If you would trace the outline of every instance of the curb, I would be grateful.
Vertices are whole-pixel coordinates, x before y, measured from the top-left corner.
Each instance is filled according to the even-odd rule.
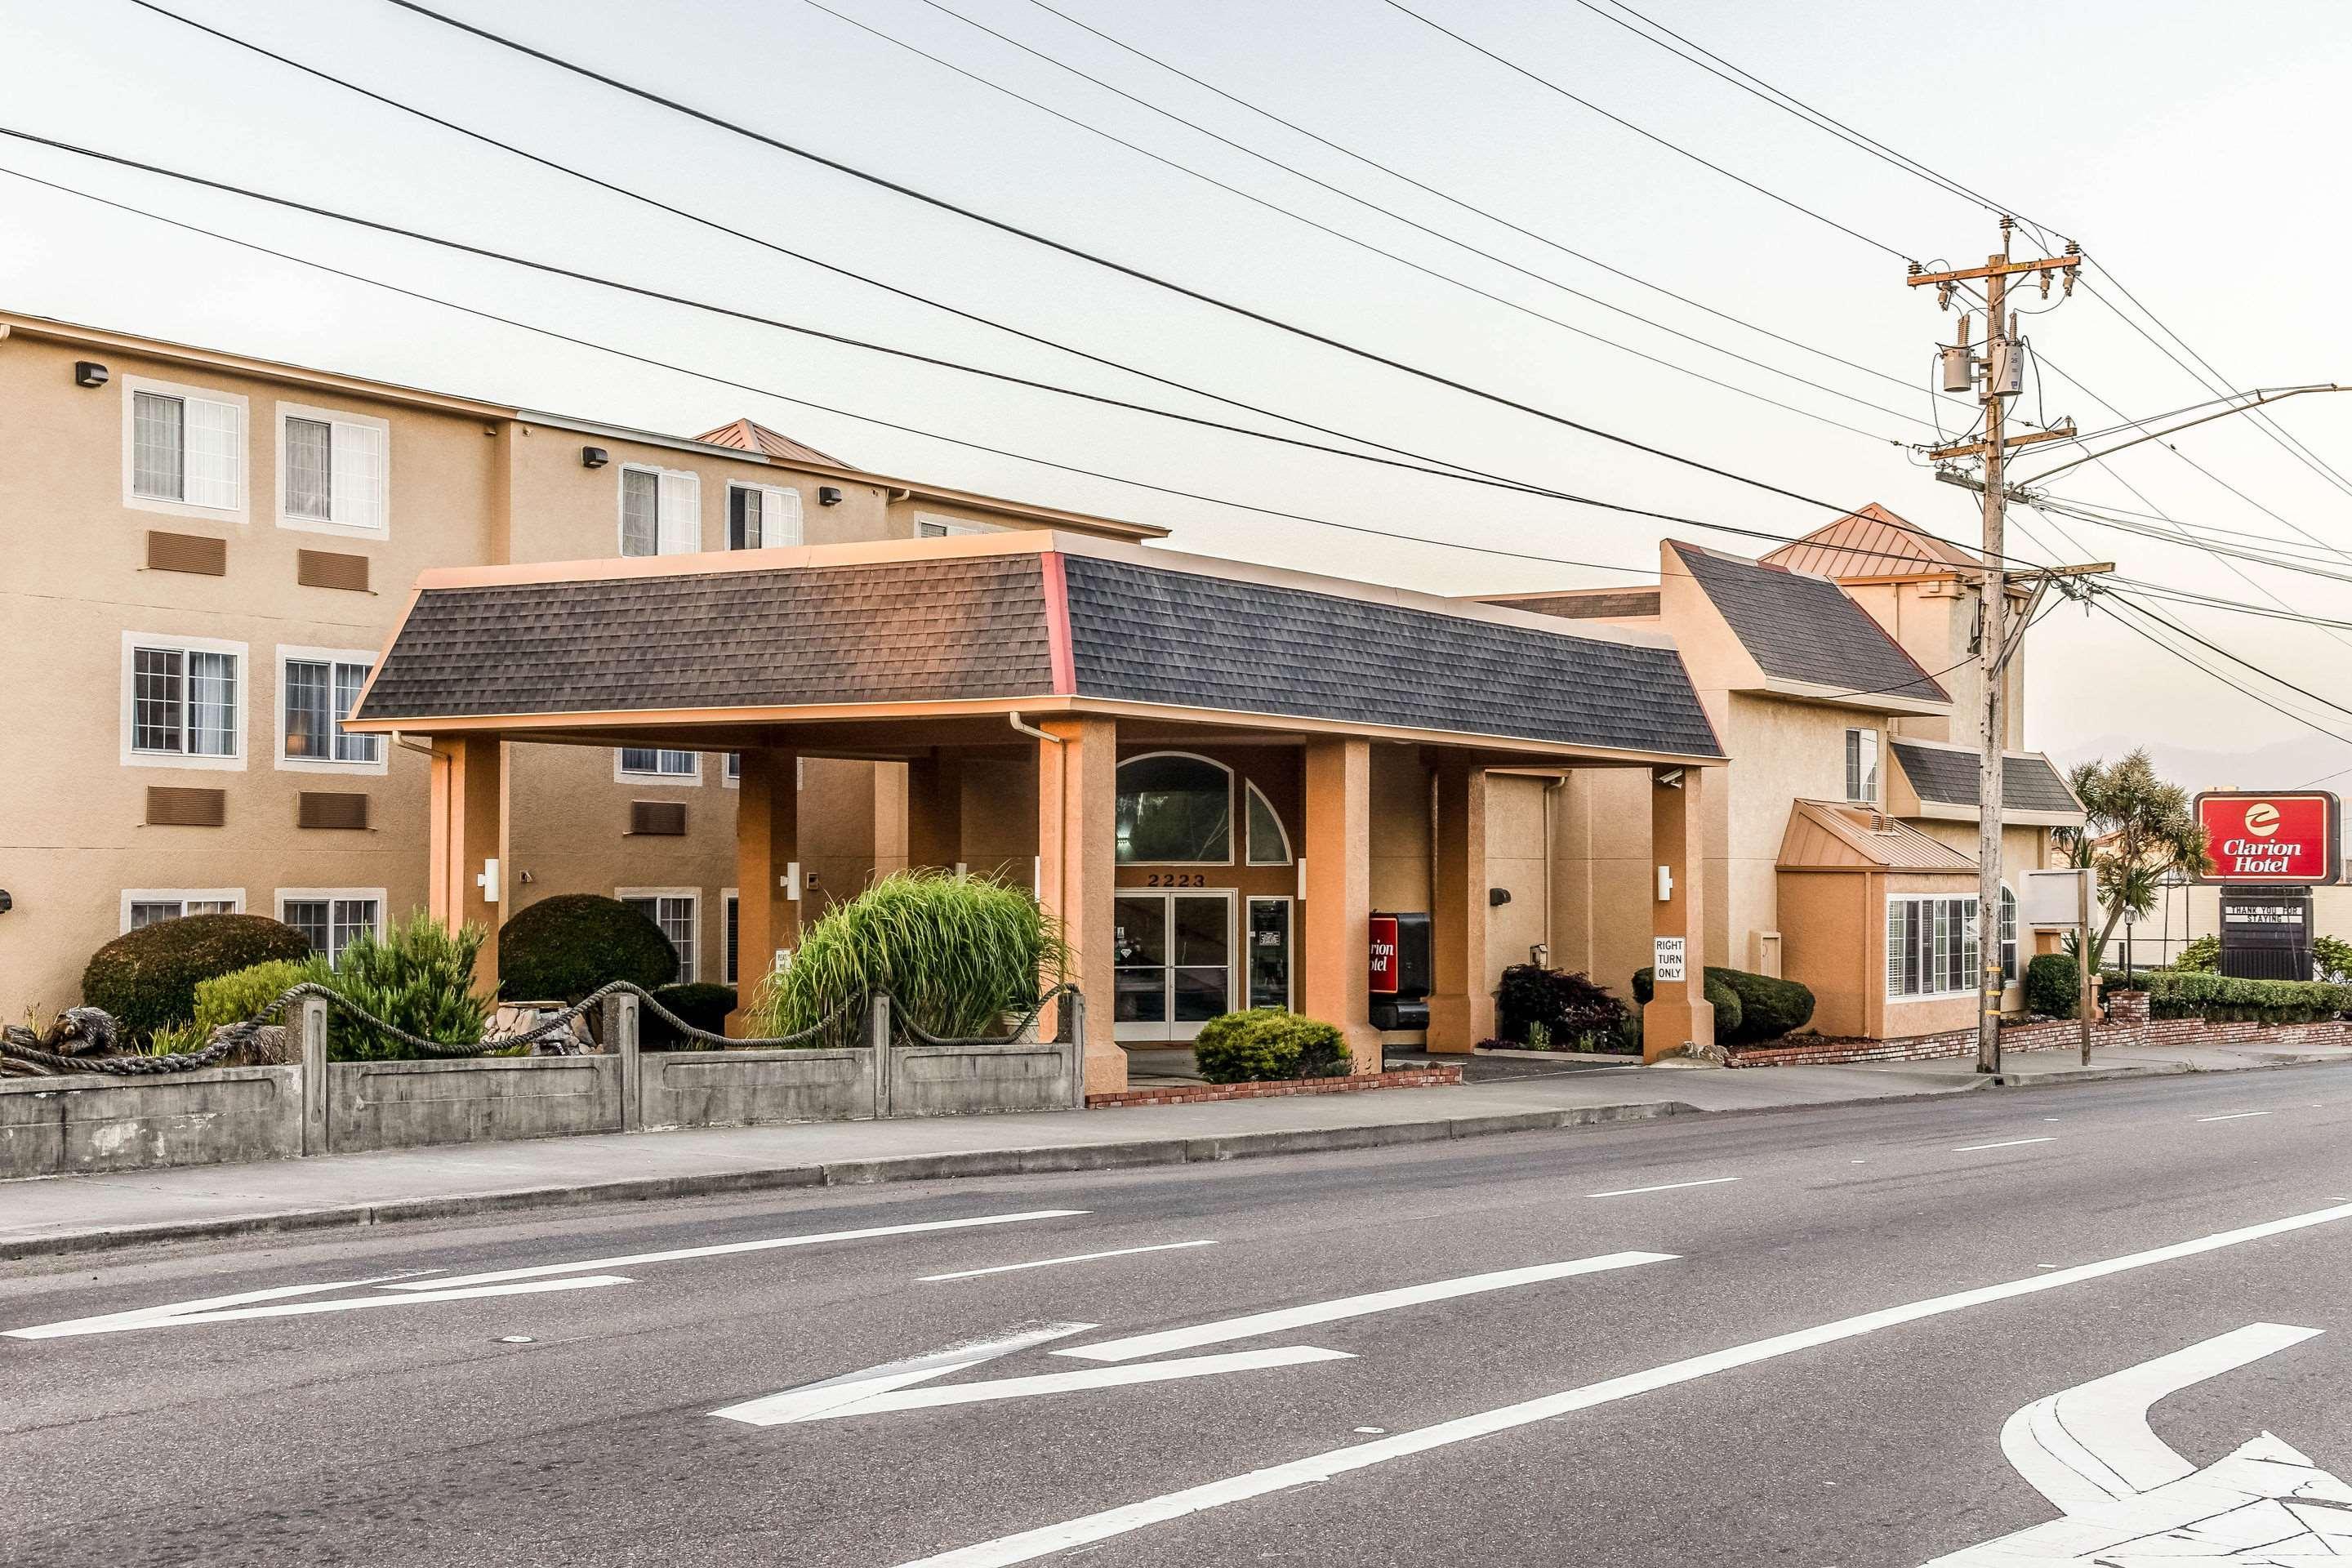
[[[1456,1139],[1705,1114],[1684,1101],[1660,1101],[1316,1129],[941,1153],[625,1180],[582,1186],[538,1187],[61,1233],[0,1241],[0,1258],[7,1261],[76,1255],[175,1242],[363,1227],[396,1222],[819,1186],[845,1186],[961,1178],[1107,1171],[1445,1142]]]

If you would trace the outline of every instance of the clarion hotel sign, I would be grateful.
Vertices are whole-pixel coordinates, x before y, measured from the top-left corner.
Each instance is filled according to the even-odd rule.
[[[2332,792],[2279,793],[2206,792],[2195,797],[2195,812],[2206,837],[2210,865],[2200,880],[2211,883],[2312,886],[2332,884],[2339,880],[2338,803]]]

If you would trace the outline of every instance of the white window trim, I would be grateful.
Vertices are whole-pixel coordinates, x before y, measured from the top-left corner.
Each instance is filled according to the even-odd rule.
[[[167,634],[127,631],[121,633],[119,756],[121,765],[207,771],[245,771],[254,690],[252,665],[247,643]],[[152,752],[133,750],[135,682],[133,673],[134,650],[141,647],[235,655],[237,660],[238,711],[235,732],[236,751],[230,756],[205,756],[176,752]]]
[[[691,906],[693,931],[690,954],[686,958],[692,973],[680,975],[678,983],[698,982],[703,973],[702,950],[707,942],[707,924],[704,915],[703,889],[692,887],[621,887],[614,889],[615,900],[675,898],[688,900]]]
[[[279,644],[276,650],[276,682],[272,704],[275,713],[276,766],[278,770],[309,773],[383,776],[389,773],[390,736],[378,736],[378,762],[367,763],[291,756],[287,752],[286,666],[291,662],[358,663],[373,668],[378,658],[378,650],[334,649]]]
[[[241,888],[218,888],[215,889],[123,889],[121,893],[118,921],[118,934],[128,933],[131,929],[131,910],[134,903],[173,901],[183,904],[193,901],[226,901],[234,905],[233,912],[246,912],[245,889]]]
[[[275,444],[278,526],[284,529],[357,539],[387,539],[391,534],[391,431],[387,419],[342,410],[280,402],[276,405]],[[289,418],[373,426],[383,437],[383,468],[377,500],[377,510],[383,521],[379,526],[369,527],[292,515],[288,508],[286,492],[289,471],[287,458],[286,428]]]
[[[1163,756],[1176,756],[1210,764],[1225,774],[1228,815],[1228,854],[1223,859],[1200,860],[1144,860],[1117,861],[1116,841],[1113,846],[1115,865],[1129,868],[1171,867],[1234,867],[1237,855],[1246,855],[1246,845],[1235,841],[1246,838],[1246,824],[1239,819],[1244,813],[1235,812],[1237,786],[1242,781],[1239,774],[1229,765],[1198,752],[1173,748],[1164,749],[1118,759],[1114,765],[1113,794],[1113,817],[1115,833],[1118,771],[1129,764]]]
[[[730,755],[740,757],[740,752],[719,753],[720,759],[718,770],[721,787],[728,789],[739,789],[740,785],[740,771],[730,774],[726,764],[726,758]]]
[[[651,463],[629,461],[619,464],[619,473],[624,475],[631,471],[649,472],[661,477],[692,479],[696,488],[695,516],[691,531],[693,550],[686,552],[663,552],[658,545],[661,538],[658,488],[656,493],[656,555],[701,552],[705,548],[701,493],[701,474],[696,469],[670,468]],[[615,477],[615,557],[625,557],[626,535],[626,479]]]
[[[247,523],[250,518],[251,468],[249,400],[246,395],[201,386],[167,382],[127,374],[121,380],[121,489],[123,505],[130,509],[182,517]],[[134,492],[135,395],[139,392],[230,405],[237,408],[240,454],[238,500],[235,508],[212,508],[177,500],[139,496]]]
[[[626,770],[622,765],[623,755],[627,749],[648,749],[659,751],[687,751],[686,747],[654,746],[639,748],[614,748],[614,781],[635,787],[646,785],[681,787],[700,787],[703,782],[704,753],[694,752],[695,768],[691,774],[676,774]]]
[[[1242,851],[1246,865],[1252,867],[1286,867],[1295,863],[1296,858],[1287,828],[1271,800],[1253,780],[1244,780],[1242,805],[1242,833],[1244,841]],[[1249,803],[1253,798],[1264,805],[1282,841],[1282,856],[1276,859],[1260,859],[1255,856],[1249,830]]]
[[[383,888],[278,888],[275,893],[275,918],[285,924],[287,907],[292,901],[324,901],[361,900],[373,900],[377,908],[373,934],[380,941],[383,938],[388,914],[388,891]]]
[[[793,548],[803,544],[805,538],[803,504],[800,490],[791,487],[730,479],[726,486],[728,498],[723,517],[728,536],[723,548],[732,550],[733,506],[732,495],[738,490],[757,491],[763,495],[761,549]],[[795,538],[786,543],[772,542],[767,537],[769,526],[767,513],[771,501],[780,506],[788,506]]]
[[[1850,788],[1844,788],[1843,767],[1844,758],[1842,753],[1842,784],[1848,804],[1878,805],[1883,796],[1886,746],[1883,731],[1878,726],[1849,725],[1844,731],[1846,748],[1858,752],[1861,742],[1856,737],[1866,737],[1869,744],[1871,778],[1869,793],[1865,795]]]
[[[1916,994],[1899,994],[1892,989],[1892,974],[1888,973],[1882,975],[1885,1001],[1890,1005],[1907,1005],[1944,1001],[1978,995],[1974,984],[1954,990],[1925,990]],[[1923,903],[1933,904],[1948,900],[1964,903],[1976,898],[1974,893],[1891,893],[1886,896],[1886,905]],[[1970,921],[1960,939],[1964,944],[1974,931],[1974,921]],[[1890,952],[1883,957],[1882,971],[1891,970],[1892,956]],[[1963,973],[1969,973],[1969,966],[1963,962]],[[1932,921],[1927,928],[1932,931]]]
[[[924,530],[927,526],[940,529],[942,536],[950,537],[973,535],[999,531],[973,521],[943,515],[919,511],[913,514],[913,535],[919,539],[925,537]]]
[[[720,984],[739,988],[739,1005],[741,999],[740,989],[740,964],[736,963],[737,956],[729,946],[727,937],[727,910],[730,904],[738,905],[738,923],[740,931],[740,889],[732,886],[720,889],[718,906],[719,917],[716,936]]]
[[[1245,1008],[1257,1005],[1252,993],[1250,937],[1252,929],[1250,906],[1261,902],[1284,904],[1290,907],[1285,928],[1289,948],[1286,959],[1286,994],[1282,1006],[1295,1012],[1297,982],[1299,935],[1297,900],[1288,895],[1244,894],[1240,928],[1240,952],[1237,966],[1239,1000]]]

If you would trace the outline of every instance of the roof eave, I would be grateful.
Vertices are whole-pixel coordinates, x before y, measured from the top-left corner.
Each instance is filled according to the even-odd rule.
[[[1948,717],[1954,708],[1949,697],[1935,700],[1905,696],[1887,691],[1862,692],[1767,675],[1759,686],[1733,689],[1749,695],[1769,695],[1831,706],[1868,711]]]

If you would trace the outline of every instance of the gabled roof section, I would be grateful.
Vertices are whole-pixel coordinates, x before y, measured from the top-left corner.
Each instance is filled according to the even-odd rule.
[[[1975,820],[1979,802],[1979,755],[1973,748],[1892,736],[1888,749],[1926,816]],[[2085,813],[2055,764],[2041,753],[2004,752],[2002,771],[2003,820],[2074,826],[2083,822]]]
[[[758,453],[790,463],[807,463],[846,469],[852,466],[747,417],[743,417],[694,437],[700,442]]]
[[[361,726],[562,731],[572,715],[600,725],[788,722],[893,703],[895,718],[940,710],[1150,710],[1203,722],[1312,721],[1310,727],[1480,743],[1531,742],[1542,753],[1614,752],[1629,760],[1717,761],[1724,755],[1675,650],[1655,637],[1612,628],[1554,631],[1513,612],[1041,531],[946,539],[427,573],[352,719]]]
[[[1896,576],[1979,569],[1980,559],[1963,549],[1930,536],[1880,504],[1873,502],[1761,557],[1762,563],[1836,579]]]
[[[1976,872],[1976,859],[1871,806],[1800,799],[1794,801],[1777,864],[1780,869],[1848,871],[1886,870]]]
[[[1720,553],[1675,541],[1668,545],[1774,689],[1793,695],[1865,694],[1914,703],[1949,704],[1949,694],[1860,605],[1830,579]]]

